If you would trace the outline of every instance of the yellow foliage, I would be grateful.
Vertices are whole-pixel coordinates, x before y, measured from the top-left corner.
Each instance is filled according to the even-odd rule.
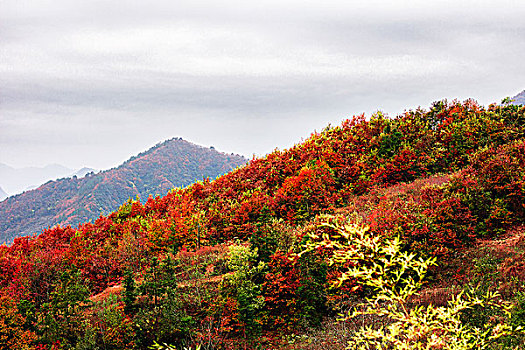
[[[386,325],[366,324],[356,331],[346,349],[365,350],[373,349],[396,350],[433,349],[456,350],[475,350],[488,349],[503,337],[521,331],[520,327],[514,329],[509,325],[511,304],[502,300],[497,292],[488,292],[482,297],[461,293],[450,300],[447,306],[437,307],[433,305],[410,307],[407,302],[417,296],[429,267],[436,263],[435,259],[417,259],[416,254],[403,251],[402,242],[397,238],[387,238],[371,235],[367,226],[332,216],[324,216],[317,234],[311,234],[301,254],[319,248],[331,248],[333,252],[328,259],[330,264],[349,266],[340,279],[339,285],[347,279],[354,279],[374,290],[373,296],[358,305],[345,319],[372,317],[385,320]],[[461,312],[478,306],[498,310],[504,317],[481,328],[466,325],[460,320]]]

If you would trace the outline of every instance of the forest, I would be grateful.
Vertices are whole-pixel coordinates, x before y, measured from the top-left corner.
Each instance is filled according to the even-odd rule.
[[[58,226],[43,231],[40,235],[15,238],[13,244],[0,246],[0,349],[201,349],[521,349],[525,339],[525,106],[495,103],[483,108],[474,101],[441,101],[391,118],[378,112],[369,117],[359,115],[316,133],[293,147],[257,158],[214,180],[204,180],[143,201],[128,199],[118,210],[76,227]]]

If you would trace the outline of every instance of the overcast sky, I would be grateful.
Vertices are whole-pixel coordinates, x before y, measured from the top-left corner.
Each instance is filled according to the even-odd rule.
[[[102,169],[116,166],[131,156],[171,137],[180,137],[198,144],[250,157],[289,147],[329,124],[335,125],[353,115],[381,110],[392,116],[419,106],[426,108],[435,100],[475,98],[484,106],[525,90],[525,0],[469,1],[395,1],[287,1],[111,0],[0,0],[0,162],[17,167],[58,163],[73,168],[87,166]]]

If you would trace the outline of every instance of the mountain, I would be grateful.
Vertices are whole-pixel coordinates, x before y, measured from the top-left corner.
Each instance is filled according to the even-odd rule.
[[[145,201],[123,201],[118,210],[75,228],[58,226],[43,231],[39,236],[16,238],[11,246],[0,246],[0,315],[5,315],[4,338],[20,348],[79,348],[144,349],[148,348],[265,349],[445,349],[509,349],[522,349],[525,336],[519,329],[525,325],[525,128],[525,106],[491,104],[486,108],[469,99],[463,103],[442,101],[391,118],[379,113],[366,118],[363,114],[329,127],[289,149],[270,153],[211,181],[201,181]],[[140,157],[126,163],[130,168]]]
[[[8,195],[0,186],[0,201],[3,201],[6,197],[7,199]]]
[[[67,177],[76,177],[74,176],[81,178],[85,176],[90,173],[94,173],[98,172],[97,170],[92,168],[84,167],[75,172],[69,176]]]
[[[4,188],[6,192],[12,195],[15,194],[20,193],[33,187],[37,187],[45,182],[70,175],[75,171],[73,170],[58,164],[53,164],[42,167],[36,167],[14,168],[0,162],[0,185]]]
[[[517,95],[511,98],[512,100],[512,104],[517,105],[525,105],[525,90],[523,91]]]
[[[37,189],[13,196],[0,204],[0,241],[11,242],[16,237],[40,232],[45,228],[56,225],[77,225],[82,222],[92,220],[103,214],[116,210],[121,204],[131,198],[139,197],[144,200],[151,196],[165,195],[168,191],[176,187],[183,187],[205,178],[214,178],[246,163],[246,159],[238,155],[221,153],[211,148],[200,147],[177,137],[159,144],[149,150],[131,158],[119,167],[95,174],[88,169],[83,169],[78,175],[88,172],[84,178],[77,177],[65,178],[48,182]]]

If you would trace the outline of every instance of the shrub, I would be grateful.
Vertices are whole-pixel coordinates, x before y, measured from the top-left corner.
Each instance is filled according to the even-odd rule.
[[[356,279],[373,290],[373,295],[357,306],[348,318],[378,318],[385,321],[386,325],[365,325],[356,331],[348,345],[348,349],[448,349],[452,350],[489,349],[495,342],[503,341],[503,337],[521,329],[513,328],[510,322],[510,304],[500,300],[498,293],[488,292],[480,297],[467,293],[454,296],[447,306],[437,307],[430,305],[426,307],[418,306],[410,308],[408,302],[418,296],[418,291],[423,284],[423,279],[429,267],[435,264],[435,259],[418,259],[415,254],[402,251],[402,242],[397,238],[384,238],[370,235],[367,227],[359,224],[341,223],[328,217],[323,226],[327,229],[321,237],[315,236],[306,244],[303,253],[321,247],[332,247],[334,253],[329,259],[330,264],[349,264],[347,271],[341,276],[340,283],[347,279]],[[460,320],[465,311],[477,307],[496,310],[504,317],[492,319],[482,327],[466,325]]]

